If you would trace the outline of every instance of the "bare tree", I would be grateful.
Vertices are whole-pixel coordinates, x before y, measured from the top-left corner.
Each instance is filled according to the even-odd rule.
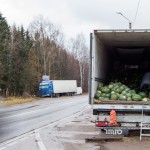
[[[88,65],[87,66],[88,62],[88,49],[87,47],[85,38],[83,33],[79,34],[78,34],[76,38],[77,39],[72,39],[70,40],[70,44],[69,48],[70,48],[74,56],[78,61],[79,62],[80,78],[80,86],[83,87],[84,87],[85,75],[85,70]]]
[[[51,63],[53,59],[52,51],[56,48],[57,43],[60,44],[60,42],[63,46],[63,35],[61,31],[60,32],[60,27],[57,26],[51,23],[48,19],[44,19],[43,16],[39,15],[41,16],[35,17],[35,19],[31,23],[29,27],[29,29],[32,34],[32,36],[35,42],[35,47],[37,43],[39,43],[38,47],[39,51],[39,55],[42,57],[43,65],[43,72],[46,76],[47,72],[50,76],[50,69]],[[34,36],[38,34],[38,36]]]

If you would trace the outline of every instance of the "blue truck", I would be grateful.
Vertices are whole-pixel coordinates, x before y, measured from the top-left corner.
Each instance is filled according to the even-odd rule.
[[[38,95],[41,97],[48,97],[46,96],[57,97],[65,95],[70,96],[71,96],[75,94],[76,94],[77,90],[77,84],[76,80],[42,80],[42,81],[39,85],[39,90]]]

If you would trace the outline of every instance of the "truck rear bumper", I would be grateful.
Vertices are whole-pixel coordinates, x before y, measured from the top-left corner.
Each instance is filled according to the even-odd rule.
[[[96,105],[92,105],[93,113],[96,114],[94,113],[95,111],[102,112],[109,112],[113,109],[115,109],[116,112],[131,113],[141,113],[143,108],[144,112],[150,112],[150,104],[142,104],[144,105],[140,104],[135,104],[137,105],[133,104],[94,104]]]
[[[109,122],[110,118],[110,112],[113,108],[116,112],[117,116],[117,122],[121,123],[122,125],[130,123],[133,124],[134,122],[134,127],[136,126],[140,126],[141,121],[142,117],[142,109],[143,111],[143,120],[150,122],[150,105],[127,105],[111,104],[100,104],[102,105],[98,104],[100,105],[93,105],[93,115],[97,115],[99,116],[99,120],[102,121],[106,118]]]

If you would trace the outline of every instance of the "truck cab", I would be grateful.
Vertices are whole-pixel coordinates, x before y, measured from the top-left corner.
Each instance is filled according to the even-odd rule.
[[[53,91],[53,85],[51,80],[47,81],[42,81],[39,85],[39,95],[40,97],[44,97],[52,95]]]

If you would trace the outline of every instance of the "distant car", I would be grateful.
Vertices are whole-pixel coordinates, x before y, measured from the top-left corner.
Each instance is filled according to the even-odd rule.
[[[142,79],[140,89],[142,90],[140,91],[145,91],[150,92],[150,72],[146,72],[148,73],[145,73]]]

